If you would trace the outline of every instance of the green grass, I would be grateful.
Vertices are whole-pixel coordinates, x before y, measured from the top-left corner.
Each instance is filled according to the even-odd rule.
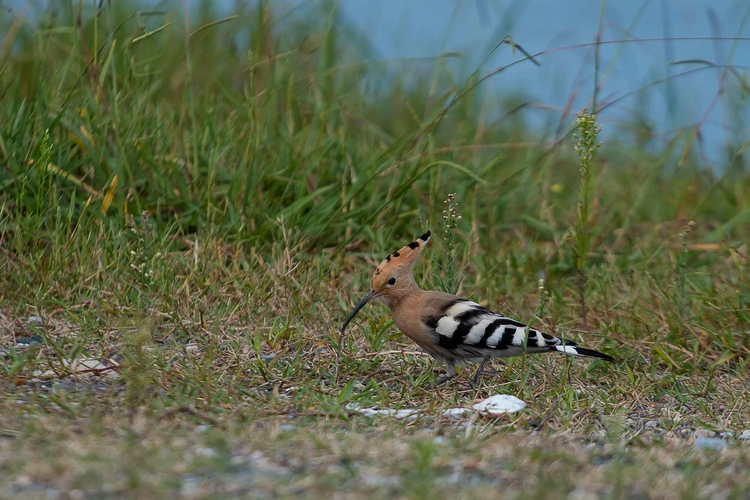
[[[573,495],[742,498],[750,486],[748,445],[734,440],[724,452],[694,449],[695,432],[750,430],[748,233],[750,181],[740,148],[722,173],[706,169],[690,146],[694,128],[677,135],[663,153],[650,155],[639,148],[603,143],[589,177],[581,179],[572,123],[551,142],[525,127],[517,112],[490,124],[479,122],[484,105],[514,110],[518,102],[487,97],[479,80],[495,68],[481,68],[466,81],[454,79],[449,56],[420,63],[415,84],[381,79],[381,66],[367,63],[365,46],[331,15],[284,18],[275,9],[240,7],[237,18],[223,20],[205,3],[186,25],[180,12],[134,14],[115,3],[95,15],[74,3],[42,14],[39,26],[0,13],[6,38],[0,47],[0,370],[0,496],[35,498],[50,489],[96,496],[328,496],[339,490],[361,498],[486,497],[562,497]],[[416,273],[422,288],[452,288],[499,311],[616,356],[615,366],[551,356],[493,362],[501,374],[472,389],[465,374],[437,391],[428,390],[439,367],[397,332],[384,306],[368,305],[340,343],[337,331],[384,255],[416,237],[425,226],[436,235]],[[447,407],[466,406],[495,393],[514,394],[528,403],[526,409],[509,417],[454,420],[439,416]],[[425,418],[412,422],[359,416],[346,407],[350,405],[426,409]],[[71,376],[71,363],[82,358],[110,359],[117,369]],[[445,198],[455,192],[461,219],[442,220]],[[14,338],[39,338],[28,351],[14,348]],[[33,314],[45,318],[42,326],[26,321]],[[233,38],[250,32],[246,48]]]

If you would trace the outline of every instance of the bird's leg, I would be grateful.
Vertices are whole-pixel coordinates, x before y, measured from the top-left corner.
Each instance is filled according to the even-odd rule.
[[[437,379],[434,386],[433,385],[433,389],[438,387],[439,386],[452,379],[456,376],[454,375],[443,375]]]
[[[486,362],[491,358],[485,357],[481,362],[473,378],[473,385],[477,385],[480,380],[482,375],[496,375],[499,373],[495,370],[489,370],[485,371],[484,367],[485,367]]]
[[[434,389],[448,381],[456,377],[455,360],[446,360],[446,365],[447,373],[437,379],[433,388]]]
[[[473,384],[473,385],[477,385],[479,382],[484,371],[484,367],[488,359],[487,357],[484,357],[478,367],[472,380]]]

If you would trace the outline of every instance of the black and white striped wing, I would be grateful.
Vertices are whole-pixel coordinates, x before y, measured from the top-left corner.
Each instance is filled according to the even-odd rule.
[[[500,357],[520,355],[524,352],[560,351],[567,354],[578,355],[582,354],[577,351],[575,342],[558,338],[531,328],[520,322],[493,312],[472,301],[457,298],[455,301],[447,303],[440,314],[426,318],[425,323],[436,334],[439,345],[447,349],[474,352],[478,355],[487,355]]]

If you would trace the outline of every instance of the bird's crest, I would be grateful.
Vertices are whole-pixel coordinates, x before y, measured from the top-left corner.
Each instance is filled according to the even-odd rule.
[[[397,268],[403,272],[411,272],[418,256],[426,246],[430,238],[431,232],[427,231],[416,239],[400,249],[390,254],[379,264],[374,273],[372,280],[374,289],[379,290],[392,273]]]

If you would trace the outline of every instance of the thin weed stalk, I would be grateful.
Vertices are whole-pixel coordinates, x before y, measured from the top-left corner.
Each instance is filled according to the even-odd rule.
[[[442,276],[437,277],[438,284],[441,289],[446,292],[456,294],[461,284],[463,277],[457,262],[458,256],[458,251],[455,240],[455,230],[458,226],[458,222],[462,219],[458,212],[458,203],[456,199],[456,193],[451,193],[444,202],[446,208],[442,213],[442,217],[444,222],[443,229],[445,249],[442,255]]]
[[[596,123],[596,116],[584,110],[577,118],[578,132],[573,136],[577,139],[575,149],[580,163],[579,176],[578,209],[576,221],[573,230],[576,257],[577,283],[579,294],[580,311],[583,328],[587,329],[588,325],[587,316],[586,291],[586,264],[585,260],[590,250],[591,236],[588,226],[588,222],[591,215],[591,208],[593,193],[594,173],[596,155],[601,143],[597,142],[598,135],[601,131],[601,127]]]
[[[674,271],[675,275],[674,282],[676,289],[676,295],[677,309],[680,325],[680,331],[685,329],[681,327],[689,319],[687,317],[690,304],[690,298],[687,284],[688,264],[688,240],[690,233],[695,225],[695,221],[689,221],[682,229],[679,234],[680,243],[680,247]],[[680,340],[684,343],[686,339],[684,337]],[[676,340],[673,335],[671,340]]]

